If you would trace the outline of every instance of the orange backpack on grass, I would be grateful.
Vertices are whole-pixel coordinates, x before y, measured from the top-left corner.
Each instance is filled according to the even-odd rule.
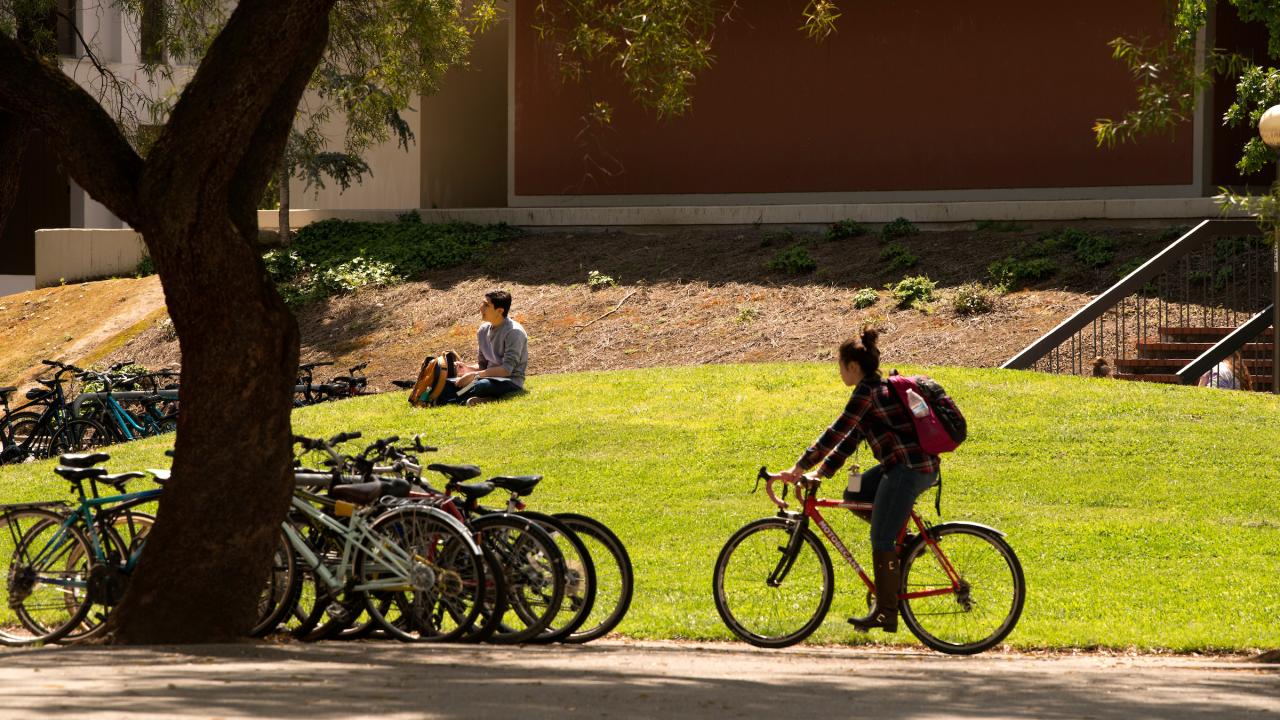
[[[447,387],[447,380],[457,376],[455,365],[458,355],[452,350],[437,356],[429,356],[425,359],[416,381],[410,392],[409,403],[416,407],[432,406],[440,403],[442,395]]]

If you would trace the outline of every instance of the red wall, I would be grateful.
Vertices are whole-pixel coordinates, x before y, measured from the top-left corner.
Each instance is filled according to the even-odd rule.
[[[1134,87],[1124,68],[1110,57],[1109,39],[1118,36],[1161,33],[1164,0],[1056,3],[1001,0],[962,3],[922,0],[890,3],[844,0],[838,34],[816,44],[798,31],[803,0],[742,0],[734,21],[723,26],[715,40],[716,65],[698,78],[691,114],[663,122],[629,102],[625,90],[604,73],[592,78],[592,89],[562,82],[551,50],[532,30],[535,0],[516,0],[515,123],[515,195],[886,191],[1186,184],[1192,181],[1191,128],[1113,150],[1096,149],[1090,126],[1099,117],[1118,117],[1133,104]],[[594,96],[615,104],[614,124],[608,130],[583,133],[583,118]]]

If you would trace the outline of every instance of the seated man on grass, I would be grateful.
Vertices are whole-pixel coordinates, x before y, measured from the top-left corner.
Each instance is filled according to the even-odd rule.
[[[481,310],[482,323],[478,330],[478,360],[476,365],[458,364],[456,382],[458,401],[471,405],[491,401],[522,390],[528,362],[528,339],[524,328],[517,322],[508,317],[512,296],[504,290],[494,290],[485,294]]]

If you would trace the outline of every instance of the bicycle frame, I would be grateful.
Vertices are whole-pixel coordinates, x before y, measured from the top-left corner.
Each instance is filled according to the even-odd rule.
[[[293,507],[326,530],[334,533],[343,538],[343,550],[336,574],[330,571],[321,558],[314,552],[306,541],[288,521],[282,522],[281,528],[289,542],[331,591],[343,589],[353,570],[356,550],[361,550],[373,557],[377,557],[393,574],[392,578],[352,586],[353,591],[404,591],[413,589],[410,581],[412,564],[416,558],[399,546],[369,529],[369,524],[360,512],[352,513],[350,526],[344,525],[317,509],[313,503],[327,503],[323,497],[297,490],[291,501]]]
[[[874,582],[822,515],[821,508],[842,508],[857,512],[872,512],[873,503],[853,502],[817,498],[820,481],[805,481],[809,491],[801,495],[801,487],[796,486],[796,498],[802,498],[803,504],[800,511],[788,511],[789,504],[775,494],[773,488],[774,478],[770,477],[765,485],[768,498],[779,508],[779,514],[794,520],[794,527],[788,547],[768,581],[772,585],[780,584],[789,572],[808,522],[812,521],[870,591],[874,591]],[[907,600],[955,593],[962,587],[960,577],[918,514],[913,510],[908,520],[898,532],[897,543],[900,548],[912,523],[939,563],[950,582],[950,586],[901,593],[898,598]],[[783,480],[788,485],[795,484]]]
[[[162,490],[156,489],[103,497],[85,497],[80,487],[81,498],[79,504],[68,513],[55,534],[32,559],[32,565],[39,567],[49,557],[61,551],[73,526],[79,525],[83,528],[89,541],[94,563],[106,563],[108,559],[97,529],[97,522],[102,516],[116,513],[160,497]],[[57,578],[42,578],[41,582],[57,587],[84,589],[88,587],[88,577],[77,580],[64,580]],[[136,566],[146,539],[126,558],[121,568],[127,573],[132,571]],[[115,506],[106,511],[101,510],[107,506]]]

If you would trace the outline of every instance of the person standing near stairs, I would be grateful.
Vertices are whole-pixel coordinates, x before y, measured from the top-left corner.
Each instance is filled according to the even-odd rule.
[[[849,622],[863,632],[878,627],[887,632],[897,632],[898,594],[901,583],[900,561],[896,549],[897,534],[907,520],[917,497],[939,481],[940,459],[921,449],[909,411],[881,377],[877,330],[867,329],[857,338],[851,338],[840,345],[838,363],[841,378],[845,385],[854,389],[844,410],[834,422],[782,477],[794,481],[817,465],[819,477],[830,478],[864,439],[880,464],[863,474],[861,480],[865,490],[875,485],[874,508],[870,519],[875,587],[875,604],[866,616],[850,618]]]

